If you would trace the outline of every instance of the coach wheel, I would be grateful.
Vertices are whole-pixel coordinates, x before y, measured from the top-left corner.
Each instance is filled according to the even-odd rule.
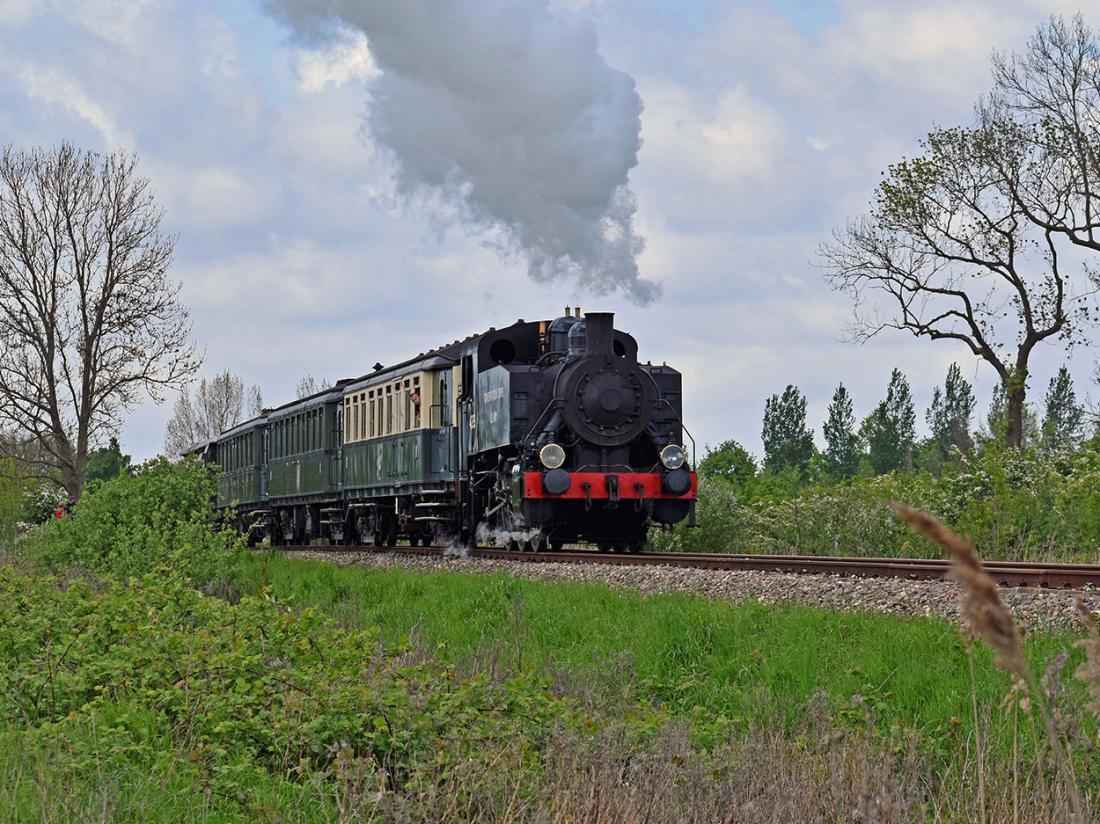
[[[644,538],[639,538],[630,540],[625,543],[623,548],[626,553],[635,554],[642,552],[646,542]]]
[[[386,533],[385,542],[386,546],[391,547],[396,547],[397,543],[397,529],[392,525]]]
[[[611,553],[614,549],[614,545],[610,542],[604,541],[597,544],[598,551],[601,553]]]

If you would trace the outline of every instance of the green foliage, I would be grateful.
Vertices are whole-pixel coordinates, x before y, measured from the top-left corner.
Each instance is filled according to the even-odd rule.
[[[121,474],[111,483],[93,483],[65,519],[51,521],[24,543],[26,555],[55,570],[75,566],[97,573],[121,577],[141,575],[162,567],[176,571],[203,585],[223,584],[231,579],[239,550],[239,539],[230,532],[217,530],[212,497],[216,488],[216,470],[191,459],[173,464],[162,458],[146,463],[132,476]]]
[[[734,440],[727,440],[714,449],[707,448],[705,456],[698,466],[699,475],[725,480],[738,488],[746,487],[756,477],[757,469],[755,461],[748,451]]]
[[[952,364],[949,368],[943,389],[935,388],[931,405],[925,416],[933,444],[937,451],[941,463],[950,459],[953,450],[966,454],[973,450],[974,443],[970,430],[975,401],[972,386],[963,378],[958,364]]]
[[[124,472],[128,473],[131,469],[132,456],[122,454],[119,443],[116,437],[112,436],[107,447],[95,450],[89,453],[85,471],[85,483],[96,481],[106,481],[117,477]]]
[[[381,795],[435,783],[465,763],[507,747],[514,760],[503,765],[517,791],[538,750],[538,740],[551,721],[568,724],[571,709],[551,695],[544,679],[528,673],[508,678],[462,677],[444,664],[410,661],[406,645],[383,646],[372,629],[347,631],[316,610],[294,611],[265,592],[234,604],[202,595],[175,577],[149,576],[129,583],[107,582],[94,589],[82,581],[66,585],[50,577],[21,575],[0,567],[0,713],[6,719],[18,719],[33,746],[63,742],[73,773],[89,777],[106,763],[171,772],[174,752],[186,753],[181,769],[243,812],[259,813],[254,786],[271,787],[274,778],[293,795],[295,786],[310,795],[318,809],[308,820],[325,820],[338,770],[355,767]]]
[[[1074,447],[1080,440],[1083,434],[1085,410],[1077,401],[1072,379],[1067,368],[1063,365],[1049,383],[1048,390],[1044,398],[1044,415],[1041,427],[1041,440],[1043,448],[1049,451],[1065,450]]]
[[[908,382],[898,369],[894,369],[891,374],[886,397],[862,423],[860,433],[867,446],[869,463],[875,473],[880,474],[896,470],[912,468],[915,437],[915,411]]]
[[[994,386],[986,419],[989,447],[998,448],[1004,445],[1007,437],[1008,423],[1006,390],[1003,384],[999,383]],[[1022,413],[1023,439],[1022,446],[1030,446],[1040,442],[1040,430],[1035,411],[1026,403]]]
[[[53,519],[57,507],[67,502],[67,496],[62,488],[55,483],[48,481],[32,482],[28,484],[24,494],[21,518],[23,522],[34,525],[43,524]]]
[[[834,394],[828,410],[826,422],[823,431],[827,446],[823,456],[825,471],[829,477],[835,480],[841,480],[851,477],[856,473],[859,463],[859,440],[854,430],[855,424],[851,397],[844,385],[840,384]]]
[[[790,468],[805,476],[815,452],[812,430],[806,426],[806,399],[795,386],[789,384],[781,395],[773,395],[766,402],[763,421],[762,438],[765,453],[764,466],[770,473]]]
[[[518,580],[504,575],[429,574],[331,565],[277,557],[249,563],[255,579],[268,581],[278,596],[320,607],[351,627],[379,627],[386,639],[399,639],[414,631],[450,661],[468,663],[486,649],[499,650],[499,659],[550,667],[568,683],[584,683],[619,716],[646,701],[664,706],[670,714],[706,728],[743,728],[775,719],[791,724],[804,716],[806,705],[823,691],[832,707],[843,707],[855,694],[875,696],[882,726],[896,724],[923,731],[931,739],[957,732],[964,741],[970,730],[970,691],[965,642],[958,629],[944,622],[867,614],[848,614],[798,606],[771,606],[755,603],[734,604],[674,594],[644,596],[632,591],[615,592],[598,585]],[[977,648],[975,656],[977,698],[981,705],[1000,706],[1010,678],[994,669],[988,650]],[[1042,662],[1070,645],[1068,640],[1034,635],[1028,639],[1029,657]]]
[[[32,483],[21,473],[14,459],[2,459],[0,463],[0,546],[14,546],[16,538],[16,527],[24,512],[24,500]]]
[[[842,483],[809,483],[790,476],[771,479],[766,475],[737,488],[717,478],[701,478],[697,529],[678,526],[670,533],[654,532],[651,539],[656,548],[689,551],[713,551],[925,557],[930,548],[913,540],[888,507],[892,502],[903,501],[941,516],[950,526],[973,537],[985,558],[1019,560],[1046,558],[1069,561],[1094,559],[1100,551],[1100,450],[1090,445],[1071,453],[1050,453],[1037,449],[1004,449],[988,446],[943,468],[940,473],[895,471],[876,476],[858,476]]]

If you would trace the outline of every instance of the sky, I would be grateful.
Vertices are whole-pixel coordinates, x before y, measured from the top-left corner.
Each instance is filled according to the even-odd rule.
[[[886,333],[861,346],[845,340],[851,301],[829,288],[816,250],[834,228],[864,212],[883,169],[915,151],[930,128],[968,123],[975,100],[988,88],[992,50],[1018,50],[1050,13],[1073,14],[1078,5],[1054,0],[838,0],[834,2],[682,0],[517,0],[591,43],[613,82],[630,78],[640,102],[640,143],[611,142],[607,188],[632,194],[629,231],[645,241],[635,258],[638,279],[659,286],[660,296],[642,305],[627,289],[603,295],[582,277],[530,277],[531,255],[514,240],[539,222],[516,226],[496,220],[492,204],[460,203],[409,183],[410,173],[426,174],[372,122],[395,97],[392,71],[419,72],[354,25],[311,36],[276,7],[327,5],[315,0],[62,0],[0,0],[0,145],[53,145],[65,139],[95,151],[134,150],[165,211],[165,228],[178,237],[171,277],[180,282],[208,376],[227,368],[261,389],[268,406],[287,401],[304,373],[335,381],[490,327],[557,315],[565,303],[617,313],[617,327],[636,335],[642,359],[670,363],[684,373],[685,421],[700,449],[733,437],[759,456],[764,398],[793,383],[807,395],[809,424],[820,434],[828,402],[839,381],[850,389],[860,418],[883,397],[892,367],[902,369],[912,386],[921,422],[933,389],[954,361],[976,385],[982,410],[994,383],[993,373],[957,345]],[[160,451],[172,399],[131,409],[120,432],[124,449],[142,460]],[[1036,400],[1067,355],[1052,342],[1035,354],[1031,395]],[[1092,353],[1079,348],[1069,361],[1081,394],[1088,392]],[[484,70],[500,96],[527,94],[523,80]],[[551,51],[534,79],[566,83],[574,66],[554,64]],[[629,83],[618,87],[628,123],[632,98]],[[591,182],[600,170],[566,180]],[[356,0],[332,0],[328,5],[356,7]],[[499,56],[483,48],[487,65]]]

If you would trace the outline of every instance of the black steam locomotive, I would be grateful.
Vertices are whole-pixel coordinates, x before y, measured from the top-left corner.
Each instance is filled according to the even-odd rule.
[[[607,551],[636,551],[643,547],[649,524],[670,525],[694,516],[697,482],[684,447],[680,374],[669,366],[638,363],[638,345],[632,336],[614,329],[612,313],[572,314],[551,321],[524,322],[457,341],[393,366],[376,365],[371,373],[277,408],[230,430],[197,451],[223,468],[217,500],[254,544],[267,536],[273,545],[302,544],[319,538],[342,544],[411,542],[494,543],[532,550],[560,549],[565,542],[588,541]]]

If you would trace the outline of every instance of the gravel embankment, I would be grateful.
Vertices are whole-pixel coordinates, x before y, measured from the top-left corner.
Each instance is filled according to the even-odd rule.
[[[913,617],[936,617],[954,621],[959,618],[957,585],[948,582],[745,571],[720,571],[671,567],[557,563],[553,562],[525,563],[475,558],[439,558],[365,552],[324,553],[319,552],[295,552],[291,557],[381,568],[403,568],[426,572],[456,572],[482,574],[501,572],[529,580],[587,582],[648,594],[679,592],[734,602],[757,602],[765,604],[802,604],[843,611],[874,612]],[[1047,632],[1081,628],[1074,611],[1074,595],[1081,596],[1092,610],[1100,610],[1100,592],[1071,592],[1030,589],[1001,589],[1002,597],[1018,621],[1029,632]]]

